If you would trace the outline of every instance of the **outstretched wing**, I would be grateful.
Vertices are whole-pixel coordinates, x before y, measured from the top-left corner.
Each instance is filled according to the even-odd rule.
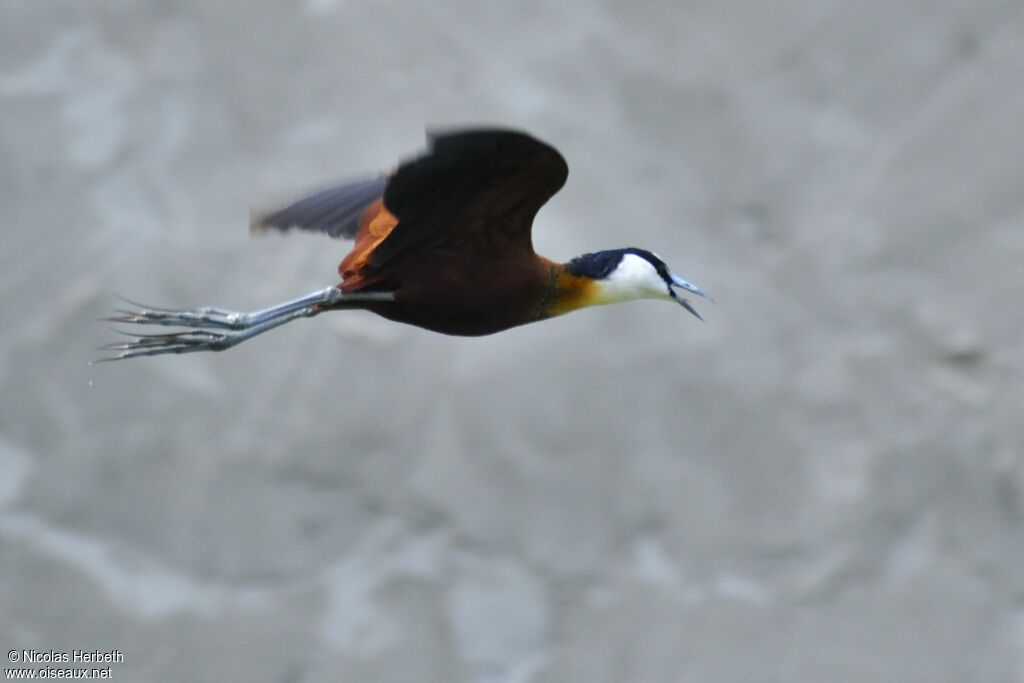
[[[429,147],[426,155],[404,162],[388,180],[383,196],[383,206],[399,220],[393,230],[374,250],[370,258],[370,265],[381,266],[406,249],[433,245],[454,245],[477,252],[498,254],[524,249],[532,252],[531,227],[536,213],[565,183],[569,171],[564,158],[552,147],[522,132],[498,129],[475,129],[428,135]]]
[[[250,224],[253,231],[297,229],[324,233],[333,237],[356,238],[356,245],[341,267],[350,276],[365,266],[382,267],[402,251],[430,246],[454,246],[474,253],[500,255],[523,250],[532,252],[531,225],[538,210],[564,185],[569,171],[565,160],[554,148],[522,132],[501,129],[475,129],[428,135],[428,152],[405,162],[390,176],[367,179],[322,190],[276,211],[254,216]]]
[[[388,180],[385,176],[356,181],[325,189],[295,202],[277,211],[253,216],[250,225],[253,232],[276,230],[287,231],[293,229],[324,233],[335,238],[354,238],[359,230],[361,217],[383,194]]]

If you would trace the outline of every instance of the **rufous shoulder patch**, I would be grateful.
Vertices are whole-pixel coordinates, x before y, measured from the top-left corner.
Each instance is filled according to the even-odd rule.
[[[373,251],[391,232],[398,223],[398,219],[384,207],[382,199],[377,199],[364,211],[359,220],[359,227],[353,248],[342,261],[338,269],[342,279],[342,291],[355,291],[370,283],[365,275],[363,271]]]

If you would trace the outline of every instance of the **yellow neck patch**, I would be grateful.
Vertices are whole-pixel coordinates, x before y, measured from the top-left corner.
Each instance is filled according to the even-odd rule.
[[[600,293],[600,286],[595,280],[570,274],[561,264],[551,263],[551,284],[538,318],[553,317],[567,313],[577,309],[602,303]]]

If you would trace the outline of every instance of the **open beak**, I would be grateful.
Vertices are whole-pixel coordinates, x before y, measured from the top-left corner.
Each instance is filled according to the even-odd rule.
[[[693,293],[714,302],[714,299],[703,289],[675,275],[671,275],[672,285]],[[672,291],[676,301],[697,318],[703,321],[702,317],[686,298],[677,295]]]

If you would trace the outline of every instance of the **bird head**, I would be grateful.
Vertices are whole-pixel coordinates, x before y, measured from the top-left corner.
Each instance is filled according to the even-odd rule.
[[[575,258],[564,266],[570,275],[591,280],[593,285],[584,305],[596,305],[622,302],[638,299],[660,299],[674,301],[698,318],[704,320],[685,296],[686,291],[713,301],[706,291],[682,278],[671,273],[664,261],[651,252],[636,248],[624,248],[585,254]]]

